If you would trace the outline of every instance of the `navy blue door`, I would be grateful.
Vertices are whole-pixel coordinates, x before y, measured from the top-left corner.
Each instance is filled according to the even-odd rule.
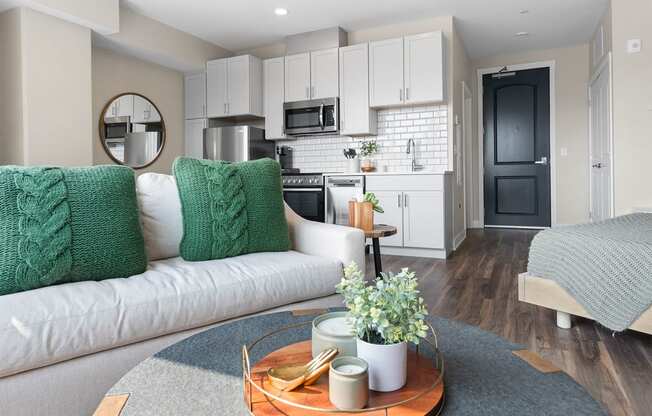
[[[485,225],[498,226],[549,227],[551,222],[550,177],[550,97],[549,68],[483,75],[484,98],[484,197]]]

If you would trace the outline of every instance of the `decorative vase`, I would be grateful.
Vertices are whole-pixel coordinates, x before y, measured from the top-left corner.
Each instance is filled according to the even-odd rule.
[[[374,163],[375,162],[371,159],[367,158],[362,160],[361,164],[361,168],[360,168],[362,172],[371,172],[375,170]]]
[[[370,202],[365,202],[349,201],[349,226],[361,229],[366,232],[369,232],[373,231],[374,217],[373,204]]]
[[[357,341],[357,356],[368,363],[369,383],[369,389],[381,392],[389,392],[397,390],[401,388],[406,384],[407,378],[407,342],[386,345],[374,344],[368,343],[358,338]]]

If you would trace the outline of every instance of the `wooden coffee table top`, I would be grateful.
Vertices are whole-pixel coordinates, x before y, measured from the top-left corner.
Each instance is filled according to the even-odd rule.
[[[389,236],[397,234],[397,228],[394,226],[382,224],[375,224],[373,231],[365,231],[365,238],[380,238]]]
[[[390,408],[387,413],[383,410],[355,413],[359,415],[390,415],[411,416],[437,414],[443,404],[444,394],[444,385],[442,380],[434,389],[427,391],[439,374],[438,370],[434,368],[431,360],[422,355],[418,355],[412,350],[408,350],[408,378],[406,386],[396,392],[382,393],[370,391],[368,408],[379,407],[411,398],[423,392],[420,397],[406,404]],[[285,364],[304,363],[311,359],[311,341],[304,341],[284,347],[269,354],[253,366],[251,370],[252,378],[256,383],[270,393],[303,405],[328,409],[335,409],[328,399],[328,374],[324,375],[314,385],[300,388],[292,392],[283,393],[272,386],[266,375],[269,368]],[[251,389],[251,397],[253,404],[253,414],[257,416],[326,415],[340,415],[343,413],[314,412],[291,406],[272,399],[255,389]]]

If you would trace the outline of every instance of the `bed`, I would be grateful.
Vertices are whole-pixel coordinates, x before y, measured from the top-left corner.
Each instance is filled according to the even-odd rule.
[[[652,334],[652,213],[634,213],[595,223],[557,227],[543,231],[533,239],[530,249],[527,272],[518,275],[518,296],[521,301],[555,310],[557,314],[557,327],[570,328],[572,315],[594,319],[604,326],[614,331],[629,329]]]

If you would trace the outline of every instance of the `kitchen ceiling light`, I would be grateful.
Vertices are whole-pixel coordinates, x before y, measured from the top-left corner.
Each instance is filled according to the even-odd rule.
[[[514,35],[517,37],[525,37],[529,36],[529,32],[523,31],[519,32],[518,32]]]
[[[288,13],[287,9],[283,8],[276,8],[274,11],[274,13],[278,16],[284,16],[288,14]]]

